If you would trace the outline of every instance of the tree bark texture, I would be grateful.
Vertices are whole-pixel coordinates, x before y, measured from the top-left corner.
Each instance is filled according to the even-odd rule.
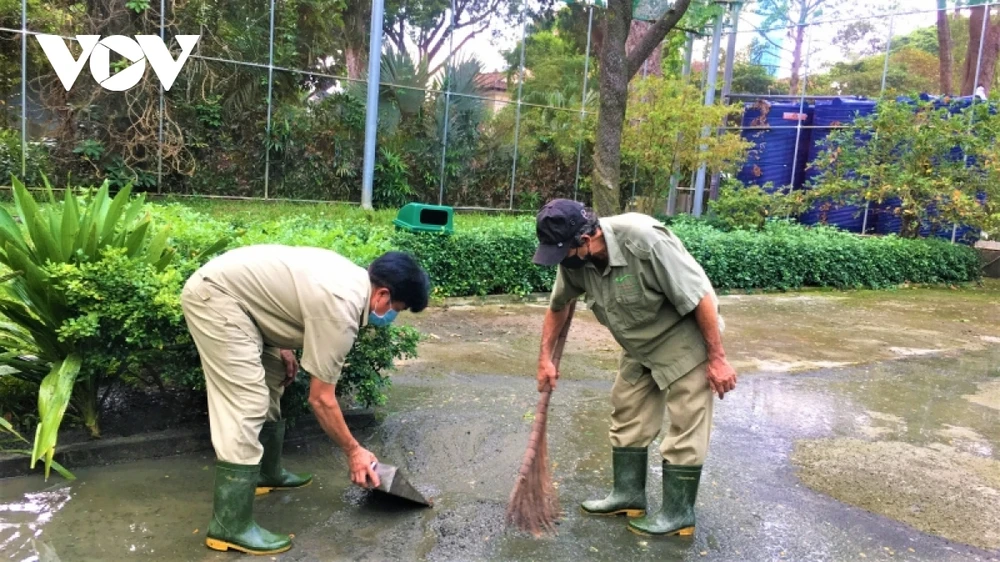
[[[983,28],[984,18],[989,18],[989,8],[985,6],[972,6],[969,23],[970,39],[963,72],[962,96],[974,95],[977,84],[985,89],[988,94],[994,79],[997,61],[1000,54],[1000,22],[987,21],[985,41],[983,38]],[[982,42],[982,59],[980,64],[979,58],[981,40]],[[979,67],[978,78],[976,71]]]
[[[370,25],[371,11],[370,3],[349,2],[343,16],[344,20],[345,42],[344,50],[345,62],[348,78],[356,80],[362,78],[367,70],[368,56],[368,33]]]
[[[626,54],[626,43],[629,33],[632,14],[632,0],[608,0],[607,11],[601,24],[603,39],[600,57],[599,82],[600,99],[598,116],[593,183],[593,206],[599,216],[609,216],[620,213],[620,190],[621,142],[626,111],[627,89],[629,79]]]
[[[793,56],[789,86],[789,95],[799,95],[800,72],[803,65],[802,55],[805,29],[805,25],[798,25],[794,31],[793,40],[794,38]]]
[[[950,95],[953,91],[952,79],[953,73],[953,51],[950,24],[947,8],[947,0],[938,0],[937,28],[939,48],[940,93],[943,95]]]
[[[632,0],[608,0],[608,6],[599,25],[599,84],[600,98],[592,179],[593,207],[599,216],[609,216],[621,212],[620,182],[621,168],[621,145],[626,109],[629,81],[641,68],[642,64],[661,43],[668,32],[676,26],[689,7],[691,0],[677,0],[661,19],[650,25],[640,34],[636,25],[635,37],[630,41],[629,35],[632,30]],[[635,45],[631,50],[627,50],[626,45]]]
[[[626,43],[626,52],[630,53],[635,51],[641,38],[649,31],[653,24],[649,22],[632,20],[628,37]],[[642,63],[645,67],[645,72],[651,76],[658,76],[662,77],[662,42],[655,46],[649,56]]]

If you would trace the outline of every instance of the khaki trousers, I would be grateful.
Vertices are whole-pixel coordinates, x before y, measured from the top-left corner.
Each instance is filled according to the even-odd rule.
[[[620,361],[619,371],[612,389],[611,399],[613,408],[611,418],[610,439],[614,447],[647,447],[661,431],[665,408],[669,415],[669,426],[660,446],[661,457],[668,463],[678,465],[702,465],[707,455],[713,416],[713,396],[706,377],[706,361],[674,382],[665,390],[660,389],[649,370],[623,352]]]
[[[227,462],[246,465],[258,464],[264,452],[258,437],[265,421],[280,420],[280,402],[284,389],[280,384],[285,377],[285,367],[277,348],[264,345],[262,336],[251,318],[239,303],[220,286],[196,273],[186,283],[180,298],[186,323],[198,350],[206,383],[212,443],[218,459]]]

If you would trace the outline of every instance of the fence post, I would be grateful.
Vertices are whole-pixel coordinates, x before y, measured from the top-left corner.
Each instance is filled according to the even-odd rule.
[[[668,193],[667,212],[667,216],[673,216],[676,212],[676,205],[677,191],[679,184],[680,174],[676,171],[677,159],[675,154],[674,163],[674,171],[671,176]],[[690,32],[686,32],[687,36],[685,58],[682,70],[682,77],[685,85],[690,84],[690,79],[693,55],[694,39],[694,35]]]
[[[715,98],[715,88],[717,83],[718,63],[723,22],[725,10],[716,17],[714,33],[709,65],[706,69],[708,75],[705,96],[705,105],[710,106],[714,104]],[[695,188],[694,202],[692,212],[695,217],[700,217],[702,213],[707,166],[703,163],[698,169]],[[705,126],[701,137],[706,138],[710,135],[710,128]],[[708,147],[702,145],[703,151]]]
[[[728,41],[724,73],[724,77],[721,95],[723,105],[729,105],[734,68],[735,56],[739,19],[743,2],[737,2],[733,4],[731,14],[731,30]],[[710,186],[709,200],[715,200],[718,198],[718,194],[721,176],[720,172],[716,171],[712,175]],[[724,133],[724,129],[720,128],[718,132],[720,135]],[[726,127],[724,118],[722,127]]]
[[[978,98],[977,93],[979,86],[979,76],[981,69],[986,34],[988,29],[987,25],[990,19],[990,14],[992,3],[987,2],[985,6],[985,10],[978,52],[976,70],[973,83],[973,94],[971,107],[974,107]],[[956,243],[958,223],[953,223],[951,239],[952,244]],[[970,122],[968,130],[971,136],[974,124],[974,113],[970,108]],[[967,154],[964,157],[964,165],[968,167],[969,158]]]
[[[269,199],[269,176],[270,154],[270,138],[272,115],[273,64],[274,30],[274,23],[275,1],[270,0],[270,35],[269,44],[268,77],[267,112],[266,125],[266,132],[264,145],[265,153],[264,199]]]
[[[515,184],[518,154],[520,117],[521,117],[522,92],[524,80],[526,27],[527,25],[526,19],[527,1],[522,6],[522,19],[521,47],[519,71],[519,78],[514,139],[514,151],[512,165],[510,192],[510,210],[514,209],[514,188]]]
[[[638,160],[634,165],[632,184],[632,190],[631,194],[632,204],[635,205],[636,189],[637,176],[638,166]],[[642,77],[644,82],[648,76],[648,59],[643,62],[643,72]]]
[[[593,14],[593,5],[590,3],[589,8],[587,38],[585,53],[585,61],[581,99],[580,118],[582,124],[585,119],[585,105],[587,97],[588,78]],[[582,150],[582,138],[578,142],[576,168],[574,183],[574,200],[578,200],[578,188],[581,164]]]
[[[27,78],[27,0],[22,0],[21,5],[22,12],[21,25],[21,43],[22,59],[21,82],[21,172],[22,180],[27,180],[26,167],[27,153],[28,149],[27,138],[27,90],[26,86]]]
[[[163,173],[162,169],[163,163],[163,131],[165,104],[164,97],[164,89],[162,83],[160,83],[159,90],[159,112],[158,135],[158,157],[157,190],[158,195],[162,193],[162,179]],[[165,43],[165,0],[160,0],[160,39]]]
[[[362,208],[372,210],[372,192],[375,158],[375,149],[377,130],[379,100],[378,96],[380,81],[380,68],[383,30],[382,30],[384,5],[382,0],[373,0],[370,24],[370,39],[366,113],[366,121],[362,194]]]
[[[802,85],[802,92],[800,98],[799,114],[796,117],[796,140],[795,144],[789,189],[789,194],[794,190],[799,151],[801,140],[802,122],[810,69],[812,32],[807,28],[807,35],[806,54]]]
[[[886,47],[879,99],[881,100],[884,96],[887,83],[887,75],[890,58],[895,15],[899,5],[894,2],[890,19],[889,32]],[[865,210],[863,216],[862,235],[866,234],[870,211],[870,201],[866,199],[865,206]],[[874,137],[877,140],[877,131]]]
[[[439,175],[439,205],[443,205],[443,197],[445,184],[446,164],[446,155],[448,138],[448,134],[450,127],[450,117],[451,81],[448,76],[451,70],[453,55],[454,30],[455,0],[451,0],[451,10],[449,22],[449,52],[445,67],[445,82],[446,86],[445,91],[445,108],[442,138],[442,146],[441,161]]]

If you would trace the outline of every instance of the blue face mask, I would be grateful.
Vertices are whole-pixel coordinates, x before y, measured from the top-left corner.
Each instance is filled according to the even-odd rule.
[[[397,313],[395,309],[390,308],[390,309],[385,315],[381,316],[372,311],[369,314],[369,323],[377,327],[384,327],[390,325],[396,317]]]

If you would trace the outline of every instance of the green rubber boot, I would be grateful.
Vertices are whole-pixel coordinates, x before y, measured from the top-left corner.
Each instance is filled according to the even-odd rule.
[[[629,521],[628,529],[640,535],[683,536],[692,536],[695,529],[695,502],[700,481],[702,466],[685,466],[673,465],[663,462],[663,501],[660,510],[652,515]]]
[[[241,465],[217,461],[216,468],[213,516],[206,533],[206,546],[214,550],[225,551],[232,549],[249,554],[263,555],[280,553],[291,549],[291,540],[289,536],[272,533],[260,527],[253,519],[254,491],[259,473],[259,465]]]
[[[612,454],[614,483],[611,493],[604,500],[589,500],[582,503],[581,508],[585,513],[597,515],[617,515],[624,514],[628,517],[638,517],[644,515],[646,511],[646,499],[647,447],[613,447]]]
[[[261,461],[261,471],[256,490],[256,495],[266,494],[273,490],[299,488],[312,483],[313,475],[306,473],[292,473],[285,470],[282,466],[281,459],[285,429],[285,420],[280,420],[276,422],[265,422],[261,431],[259,439],[263,447],[263,455]]]

